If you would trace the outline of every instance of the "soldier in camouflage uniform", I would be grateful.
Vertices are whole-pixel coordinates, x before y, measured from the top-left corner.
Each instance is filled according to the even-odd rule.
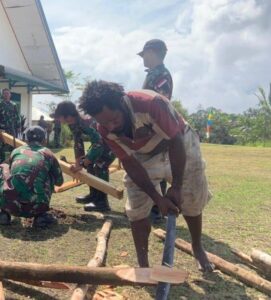
[[[79,115],[75,105],[69,101],[64,101],[59,103],[55,111],[55,118],[59,120],[62,123],[68,124],[74,136],[74,151],[76,160],[76,164],[72,168],[75,173],[83,167],[87,169],[87,172],[100,178],[106,181],[109,181],[109,166],[114,161],[115,157],[111,150],[103,140],[92,124],[93,120],[85,118]],[[77,202],[86,203],[84,209],[87,211],[106,211],[110,210],[106,194],[91,187],[88,195],[76,198]],[[83,135],[86,135],[91,143],[91,145],[86,154],[85,153]]]
[[[145,43],[144,47],[142,51],[138,53],[143,59],[145,68],[147,66],[147,75],[142,88],[145,89],[153,90],[166,97],[170,100],[172,95],[173,85],[172,77],[170,73],[163,63],[167,50],[165,43],[161,40],[157,39],[153,39]]]
[[[19,113],[16,104],[10,100],[11,96],[10,90],[8,89],[3,89],[2,94],[3,100],[0,101],[0,129],[15,137],[17,137],[20,131],[21,125],[21,121]],[[6,145],[2,142],[0,140],[0,163],[2,163],[5,159],[5,151],[7,151],[11,152],[13,148],[12,146]]]
[[[172,95],[173,85],[171,74],[165,66],[163,62],[167,52],[167,48],[165,43],[161,40],[157,39],[153,39],[145,43],[142,51],[137,54],[142,57],[144,62],[144,66],[148,68],[146,71],[147,73],[142,89],[147,89],[155,91],[164,96],[170,100]],[[161,215],[157,206],[155,204],[151,212],[151,217],[154,221],[161,219]],[[164,196],[166,192],[167,186],[166,180],[164,180],[160,183],[161,191]]]
[[[61,169],[57,160],[51,151],[42,145],[45,141],[45,132],[40,126],[34,126],[27,129],[26,136],[29,145],[22,146],[12,151],[9,164],[4,164],[0,165],[0,206],[1,210],[0,217],[0,224],[5,225],[10,223],[11,215],[29,218],[34,217],[33,225],[37,227],[45,227],[50,224],[56,222],[52,215],[48,214],[49,206],[52,193],[55,185],[59,186],[63,184],[63,178]]]

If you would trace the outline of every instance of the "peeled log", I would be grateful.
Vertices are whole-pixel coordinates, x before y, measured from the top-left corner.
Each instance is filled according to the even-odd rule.
[[[267,294],[271,296],[271,282],[242,268],[223,259],[213,254],[206,252],[209,260],[219,269],[223,272],[229,275],[233,276],[242,282],[257,289],[262,292]],[[175,246],[188,254],[193,255],[192,250],[191,244],[179,238],[175,242]],[[156,229],[158,230],[154,230],[154,234],[158,237],[163,240],[165,239],[165,231],[160,229]]]
[[[87,267],[69,266],[53,264],[54,265],[48,265],[31,263],[15,262],[0,261],[0,280],[4,279],[11,279],[17,281],[25,280],[44,281],[52,281],[84,284],[107,285],[143,285],[141,286],[150,285],[157,285],[159,278],[156,273],[156,281],[152,277],[153,272],[156,268],[110,268],[106,267],[102,268],[96,267],[91,268]],[[159,267],[159,273],[163,279],[165,275],[175,280],[168,280],[169,283],[178,284],[182,283],[187,276],[187,273],[181,270],[171,269],[164,267]]]
[[[266,276],[271,277],[271,256],[266,253],[256,249],[252,249],[251,259],[252,259],[254,265],[260,269]]]
[[[105,258],[107,250],[107,242],[111,231],[112,225],[112,220],[106,220],[102,228],[97,235],[96,240],[97,238],[97,244],[96,251],[92,259],[88,262],[87,267],[101,267],[104,263]],[[78,285],[74,290],[72,296],[71,295],[71,300],[83,300],[88,290],[89,286],[87,285]]]
[[[58,161],[63,172],[68,175],[84,183],[97,189],[118,199],[122,199],[123,197],[123,189],[119,189],[114,187],[109,183],[99,178],[88,173],[84,170],[79,171],[75,173],[72,172],[70,168],[70,164],[60,160],[58,160]],[[1,131],[1,138],[4,142],[4,143],[8,144],[12,146],[14,145],[14,140],[13,136]],[[16,147],[20,147],[21,146],[26,145],[26,143],[16,138],[15,143]]]

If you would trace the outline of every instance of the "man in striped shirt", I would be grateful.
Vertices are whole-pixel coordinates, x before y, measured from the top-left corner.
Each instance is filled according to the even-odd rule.
[[[202,160],[197,136],[186,122],[174,109],[170,104],[167,98],[152,91],[141,90],[125,93],[121,85],[104,81],[94,81],[88,83],[81,97],[79,106],[82,110],[95,118],[99,124],[98,129],[104,139],[121,161],[126,172],[125,182],[128,198],[126,204],[126,212],[131,224],[132,232],[140,267],[148,267],[148,239],[151,228],[148,216],[154,203],[157,204],[162,214],[166,215],[170,212],[177,214],[182,213],[188,225],[191,235],[194,254],[202,270],[211,271],[213,268],[208,259],[201,243],[202,211],[210,197],[204,170],[205,166]],[[164,197],[160,192],[160,183],[165,177],[171,184]]]

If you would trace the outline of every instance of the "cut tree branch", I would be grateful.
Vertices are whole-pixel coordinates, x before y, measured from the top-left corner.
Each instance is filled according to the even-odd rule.
[[[244,283],[257,289],[262,292],[267,294],[271,296],[271,282],[242,268],[223,259],[211,253],[207,252],[208,259],[219,269],[223,272],[231,276],[233,276]],[[188,254],[193,255],[191,244],[179,238],[175,242],[175,246]],[[154,234],[158,237],[163,240],[165,239],[165,231],[160,229],[156,229],[158,230],[154,230]]]
[[[104,265],[105,258],[107,250],[107,244],[110,234],[112,226],[112,220],[106,220],[102,228],[99,232],[96,237],[97,243],[96,251],[92,259],[88,262],[87,267],[100,267]],[[88,290],[89,286],[87,285],[77,285],[77,287],[75,288],[71,297],[71,300],[83,300]]]

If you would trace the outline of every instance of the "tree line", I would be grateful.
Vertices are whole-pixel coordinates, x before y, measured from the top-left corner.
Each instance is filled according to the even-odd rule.
[[[189,114],[186,109],[182,106],[181,102],[177,100],[172,101],[173,106],[178,110],[197,132],[202,142],[206,142],[218,144],[226,144],[231,145],[235,144],[244,145],[256,145],[271,146],[271,83],[268,97],[263,88],[259,88],[257,93],[255,95],[259,101],[257,107],[248,109],[241,114],[227,113],[213,107],[205,109],[199,108],[196,113]],[[206,136],[206,131],[208,116],[212,112],[212,123],[210,136],[208,140]]]

